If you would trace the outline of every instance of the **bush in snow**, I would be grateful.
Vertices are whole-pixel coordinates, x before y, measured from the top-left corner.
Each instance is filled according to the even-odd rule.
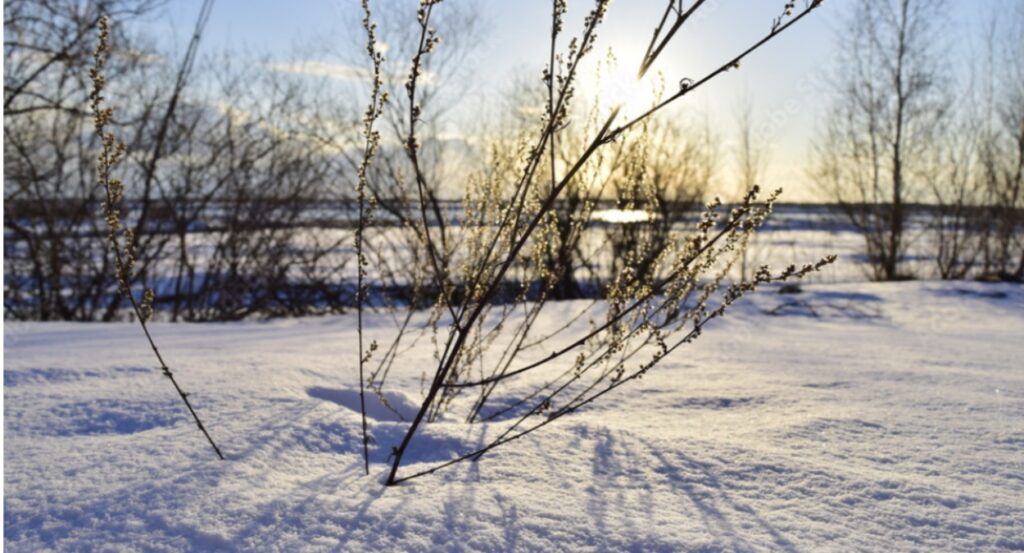
[[[599,399],[623,385],[640,378],[673,351],[699,337],[705,326],[744,294],[765,283],[799,278],[835,260],[831,257],[802,267],[791,266],[777,273],[763,266],[748,279],[728,280],[731,267],[741,258],[749,239],[770,213],[779,191],[762,200],[758,186],[751,187],[739,203],[729,208],[715,199],[682,236],[662,218],[668,199],[651,163],[655,150],[673,146],[662,141],[655,115],[725,72],[737,70],[745,57],[817,9],[822,0],[808,0],[800,10],[789,0],[764,37],[699,80],[683,79],[676,90],[664,94],[633,116],[617,104],[579,116],[575,106],[582,64],[593,52],[598,30],[608,12],[609,0],[596,0],[579,36],[562,43],[566,1],[552,1],[550,55],[541,78],[545,90],[533,131],[491,139],[483,169],[468,178],[458,232],[437,207],[438,185],[422,167],[419,140],[424,114],[420,99],[426,64],[441,42],[433,25],[440,0],[422,0],[417,12],[418,40],[405,84],[406,113],[400,139],[404,146],[407,169],[417,195],[401,218],[426,256],[422,292],[436,295],[428,332],[435,347],[436,368],[424,372],[424,399],[403,438],[394,448],[387,484],[393,485],[468,459],[477,459],[490,450],[532,432]],[[619,247],[614,248],[614,272],[603,285],[602,301],[578,302],[564,327],[545,334],[533,327],[538,315],[552,304],[547,301],[574,268],[567,257],[551,249],[577,240],[587,225],[596,197],[583,197],[584,207],[562,213],[563,199],[612,174],[620,212],[635,216],[618,231]],[[368,0],[363,1],[366,50],[372,62],[373,87],[364,122],[365,149],[359,172],[360,225],[355,238],[359,264],[359,318],[367,304],[366,285],[376,275],[373,252],[383,248],[365,233],[375,203],[368,195],[370,170],[381,139],[375,124],[384,106],[383,49],[379,46]],[[403,457],[422,424],[462,408],[467,422],[501,418],[509,421],[496,438],[451,460],[408,475],[399,475]],[[388,348],[365,342],[360,322],[360,384],[381,395],[387,373],[402,351],[401,342],[414,330],[402,323]],[[705,2],[699,0],[687,8],[676,0],[670,0],[639,66],[641,80],[674,36]],[[544,374],[542,385],[517,385],[527,375]]]

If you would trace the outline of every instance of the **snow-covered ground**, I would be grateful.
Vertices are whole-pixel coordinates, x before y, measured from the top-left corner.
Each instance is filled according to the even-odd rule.
[[[352,317],[193,325],[155,324],[158,343],[229,459],[219,462],[187,418],[169,384],[155,369],[138,327],[127,324],[4,324],[4,542],[8,551],[288,551],[984,551],[1024,549],[1024,287],[1000,284],[911,282],[890,284],[813,284],[796,296],[765,292],[742,303],[696,342],[617,394],[473,462],[390,488],[381,486],[385,458],[405,426],[383,413],[373,421],[372,476],[362,475],[358,414],[351,410],[356,358]],[[448,420],[430,424],[418,435],[406,471],[449,458],[494,436],[500,423],[470,425]],[[420,364],[404,363],[392,384],[415,400],[432,353],[425,347]],[[376,332],[388,326],[383,318],[370,322]],[[546,324],[560,325],[557,307]]]

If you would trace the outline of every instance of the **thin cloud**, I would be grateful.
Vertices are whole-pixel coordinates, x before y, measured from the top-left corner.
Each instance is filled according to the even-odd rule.
[[[371,80],[371,72],[366,68],[345,64],[314,61],[299,61],[301,62],[267,64],[266,68],[271,71],[285,73],[325,77],[342,80],[363,81]]]
[[[368,68],[348,64],[306,60],[289,63],[272,63],[264,65],[268,70],[276,72],[323,77],[347,81],[371,82],[372,74]],[[385,80],[393,84],[403,83],[408,77],[405,73],[400,74],[392,73],[385,76]],[[420,83],[429,84],[434,80],[431,72],[424,72],[420,78]]]

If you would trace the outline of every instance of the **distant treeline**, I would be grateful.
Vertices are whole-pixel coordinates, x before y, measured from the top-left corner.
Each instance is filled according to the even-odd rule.
[[[111,128],[126,143],[128,156],[116,171],[126,196],[120,217],[134,238],[133,290],[153,288],[158,315],[174,320],[213,320],[342,312],[354,303],[354,244],[363,104],[261,67],[235,68],[222,59],[153,63],[175,57],[148,50],[134,23],[155,13],[159,3],[148,0],[13,0],[5,3],[4,128],[4,317],[31,320],[115,320],[125,317],[125,299],[114,272],[95,160],[101,145],[89,109],[90,70],[100,15],[111,16],[113,52],[106,66],[105,104],[115,107]],[[403,147],[409,111],[402,82],[386,82],[392,100],[381,117],[387,139],[365,172],[370,211],[367,245],[375,268],[370,300],[430,307],[442,291],[431,275],[440,269],[457,297],[472,277],[460,276],[459,258],[488,245],[465,233],[502,222],[517,230],[499,238],[510,241],[538,210],[546,215],[504,282],[528,298],[541,288],[552,300],[603,296],[615,275],[656,270],[662,253],[685,240],[717,189],[749,190],[761,181],[750,149],[741,184],[721,182],[721,137],[697,116],[654,120],[608,144],[566,183],[549,209],[540,202],[559,167],[571,167],[600,125],[583,109],[572,115],[578,126],[524,173],[525,146],[535,137],[536,116],[518,108],[508,117],[479,117],[492,123],[476,146],[443,139],[430,93],[421,98],[417,162],[413,168]],[[977,124],[966,133],[949,121],[927,123],[928,133],[896,136],[893,104],[881,97],[866,115],[855,101],[839,95],[836,113],[850,116],[831,123],[816,152],[816,177],[834,203],[778,205],[764,229],[854,231],[862,235],[873,278],[1024,278],[1024,146],[1024,100],[1009,86],[994,88],[989,119],[961,117]],[[455,26],[447,28],[447,54],[433,59],[436,79],[459,68],[467,48]],[[534,80],[511,83],[506,93],[515,105],[547,106],[547,89]],[[911,274],[905,265],[909,228],[922,236],[935,270]],[[930,81],[907,112],[921,117],[939,86]],[[881,25],[857,26],[857,39],[874,45],[869,32],[888,29]],[[639,214],[639,218],[599,218],[602,210]],[[886,15],[864,3],[865,22]],[[395,44],[394,60],[410,59],[399,49],[416,45]],[[885,76],[871,74],[871,81],[882,91]],[[439,243],[439,251],[428,251],[429,236]],[[903,120],[908,127],[925,129],[925,123]],[[1007,55],[1007,68],[1023,59]],[[1007,80],[1024,74],[1007,70]]]

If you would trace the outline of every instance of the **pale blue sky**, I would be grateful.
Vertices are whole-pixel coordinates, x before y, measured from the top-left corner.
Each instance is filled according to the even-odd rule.
[[[731,72],[687,99],[685,108],[705,116],[724,138],[719,183],[724,192],[731,188],[730,140],[735,132],[735,114],[744,97],[752,98],[760,135],[771,143],[765,185],[786,187],[785,200],[802,201],[818,199],[805,174],[807,156],[818,118],[828,105],[824,76],[835,51],[835,36],[854,0],[827,0],[821,9],[747,60],[740,71]],[[201,50],[206,53],[230,50],[255,58],[266,54],[281,62],[307,61],[336,63],[361,38],[350,35],[361,30],[350,25],[359,11],[358,0],[217,0]],[[546,60],[551,0],[448,0],[435,9],[444,10],[449,3],[474,2],[482,17],[482,40],[471,61],[477,83],[464,100],[468,106],[501,91],[501,84],[518,71],[540,71]],[[709,0],[700,18],[685,26],[654,69],[662,72],[667,82],[674,83],[684,77],[698,78],[728,55],[736,54],[767,31],[772,17],[780,11],[784,0]],[[613,47],[625,69],[635,67],[664,8],[664,0],[613,0],[606,22],[600,32],[599,53]],[[982,25],[996,8],[1024,0],[950,0],[954,56],[970,51],[970,41],[977,42]],[[183,49],[200,0],[173,0],[164,11],[148,24],[164,44]],[[571,0],[566,33],[576,33],[591,1]]]

